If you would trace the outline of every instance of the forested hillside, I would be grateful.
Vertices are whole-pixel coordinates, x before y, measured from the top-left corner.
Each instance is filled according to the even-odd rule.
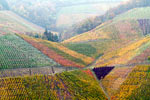
[[[95,17],[96,18],[91,18],[83,21],[74,25],[70,28],[69,29],[67,32],[65,32],[64,36],[63,35],[62,39],[67,39],[63,37],[67,36],[68,36],[67,38],[83,33],[89,31],[93,29],[99,25],[107,21],[112,19],[117,16],[125,12],[134,8],[145,7],[150,6],[150,2],[147,0],[130,0],[126,2],[125,2],[120,5],[109,10],[103,15]]]
[[[50,29],[51,30],[61,32],[61,33],[69,29],[67,28],[71,26],[74,24],[86,19],[90,17],[93,17],[104,14],[109,8],[109,6],[113,7],[119,4],[121,0],[115,0],[111,1],[112,3],[112,4],[107,2],[111,2],[108,0],[93,0],[95,1],[87,0],[89,1],[81,0],[76,0],[78,1],[70,0],[36,0],[38,1],[32,0],[7,0],[11,11],[12,11],[16,13],[26,19],[36,24],[46,28],[46,27]]]

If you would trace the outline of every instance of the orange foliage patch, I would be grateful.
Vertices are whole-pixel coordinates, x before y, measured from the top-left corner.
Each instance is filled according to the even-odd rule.
[[[88,75],[94,78],[95,79],[94,75],[93,74],[90,69],[86,70],[83,70],[83,72],[84,72]]]

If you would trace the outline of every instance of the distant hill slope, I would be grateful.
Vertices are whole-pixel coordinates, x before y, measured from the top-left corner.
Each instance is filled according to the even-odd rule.
[[[65,39],[78,35],[91,30],[103,23],[109,20],[111,20],[117,16],[126,12],[132,9],[136,8],[145,7],[149,7],[150,5],[150,1],[148,0],[127,0],[123,2],[119,5],[120,6],[114,7],[110,9],[104,14],[100,16],[96,16],[95,18],[90,18],[87,20],[80,22],[75,25],[74,25],[66,31],[65,30],[65,34],[62,35],[62,40]]]
[[[104,52],[118,48],[120,48],[124,45],[129,43],[130,45],[130,42],[138,40],[142,38],[146,35],[150,33],[150,27],[149,29],[150,24],[149,19],[150,14],[148,12],[145,16],[144,13],[138,14],[141,12],[146,12],[150,10],[150,7],[146,7],[144,8],[139,8],[133,9],[123,14],[118,16],[112,20],[106,22],[102,24],[94,29],[90,31],[76,36],[62,42],[65,46],[69,47],[70,43],[71,45],[82,44],[89,44],[93,47],[96,48],[98,53],[95,55],[101,54],[105,53]],[[77,50],[73,48],[72,48],[72,50]],[[131,13],[134,12],[136,13]],[[79,48],[81,47],[76,47]]]
[[[35,48],[33,47],[25,41],[19,37],[13,34],[6,34],[8,35],[4,35],[0,36],[0,69],[7,69],[24,68],[40,67],[51,66],[58,66],[60,65],[56,63],[56,62],[51,59],[50,59]]]
[[[120,21],[122,21],[123,28],[130,27],[125,25],[127,25],[127,23],[123,23],[123,22],[128,21],[126,22],[133,24],[131,23],[135,24],[137,23],[137,24],[136,27],[135,26],[131,26],[131,27],[135,28],[134,27],[141,28],[138,26],[137,25],[140,24],[136,22],[137,21],[141,19],[148,19],[150,18],[150,14],[145,12],[149,12],[150,11],[150,7],[147,7],[143,8],[136,8],[129,11],[120,15],[115,17],[113,20],[106,22],[92,30],[88,32],[84,33],[80,35],[78,35],[67,40],[63,41],[63,43],[74,42],[83,42],[87,41],[94,40],[102,38],[106,38],[109,37],[107,38],[111,37],[107,35],[109,33],[105,34],[104,33],[103,31],[107,29],[106,28],[110,27],[111,29],[112,25],[116,25],[121,23]],[[111,30],[113,31],[117,30],[115,29],[115,28]],[[120,28],[119,26],[116,28]],[[134,22],[132,21],[136,21]],[[122,30],[124,31],[126,30]],[[109,34],[111,34],[110,32]],[[127,34],[126,32],[125,34]],[[86,38],[83,38],[84,37]]]
[[[25,20],[14,13],[10,11],[0,11],[0,33],[25,33],[23,34],[28,33],[40,33],[44,32],[44,29],[36,25],[31,23],[26,20]]]
[[[124,20],[135,19],[133,20],[137,19],[135,20],[142,19],[150,19],[150,14],[146,12],[150,12],[150,7],[142,7],[140,8],[135,8],[128,11],[115,17],[113,20],[116,21]]]
[[[1,87],[0,88],[2,91],[0,91],[0,93],[1,99],[2,99],[6,100],[11,98],[12,100],[16,99],[23,100],[29,99],[34,100],[62,100],[60,99],[67,100],[107,100],[107,98],[103,92],[101,87],[100,87],[98,82],[94,77],[87,73],[85,73],[89,71],[87,70],[80,70],[82,71],[77,71],[65,72],[54,75],[44,75],[28,76],[24,77],[8,78],[2,78],[0,79],[0,83]]]
[[[10,10],[27,19],[36,24],[46,28],[46,27],[54,31],[56,31],[57,28],[58,30],[58,31],[65,27],[65,29],[75,23],[77,23],[84,19],[85,19],[91,16],[101,15],[109,9],[109,6],[113,7],[123,0],[112,0],[114,1],[106,0],[66,0],[26,0],[7,0],[10,7]]]

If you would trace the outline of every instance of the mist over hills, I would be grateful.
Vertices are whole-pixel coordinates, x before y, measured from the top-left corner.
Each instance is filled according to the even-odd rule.
[[[9,8],[8,4],[6,0],[1,0],[0,3],[0,10],[9,10]]]
[[[123,2],[119,5],[108,10],[108,12],[107,10],[105,14],[99,16],[93,17],[95,18],[90,18],[82,21],[82,22],[75,24],[71,27],[65,32],[64,33],[62,36],[62,40],[64,40],[73,36],[84,33],[85,32],[89,31],[95,28],[99,25],[106,21],[110,20],[117,16],[118,15],[123,13],[134,8],[143,7],[145,7],[150,6],[150,2],[146,0],[127,0],[129,1],[125,1]]]
[[[34,23],[44,27],[50,28],[52,30],[61,29],[65,27],[65,28],[81,21],[89,17],[104,14],[105,11],[110,8],[109,7],[108,5],[109,3],[112,8],[114,6],[122,0],[106,0],[108,1],[100,0],[76,0],[78,1],[72,0],[33,0],[7,0],[11,10],[23,17]],[[71,17],[74,18],[73,21],[69,18]],[[68,22],[65,22],[61,19],[64,19]],[[91,7],[91,10],[89,10],[89,7]]]

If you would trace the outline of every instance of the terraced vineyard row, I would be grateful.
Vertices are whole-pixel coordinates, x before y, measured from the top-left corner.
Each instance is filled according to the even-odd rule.
[[[90,57],[80,54],[65,47],[60,44],[44,40],[32,38],[29,37],[24,35],[18,35],[21,37],[26,41],[31,44],[36,48],[38,49],[50,58],[54,59],[55,61],[64,66],[71,67],[84,67],[89,64],[92,63],[92,62],[94,59]]]
[[[42,100],[66,100],[82,100],[80,99],[87,100],[107,100],[106,96],[104,94],[99,86],[98,82],[90,75],[86,73],[90,71],[78,71],[68,72],[64,72],[60,74],[56,74],[55,76],[45,76],[41,75],[28,77],[8,78],[0,79],[0,99],[3,100],[9,99],[10,100],[15,100],[13,99],[22,100],[30,99],[33,100],[39,99]]]
[[[8,34],[8,35],[1,36],[0,39],[0,69],[5,69],[18,68],[22,68],[37,67],[54,66],[58,66],[58,64],[52,60],[50,59],[35,48],[33,47],[29,44],[23,40],[19,37],[15,36],[17,35]]]

